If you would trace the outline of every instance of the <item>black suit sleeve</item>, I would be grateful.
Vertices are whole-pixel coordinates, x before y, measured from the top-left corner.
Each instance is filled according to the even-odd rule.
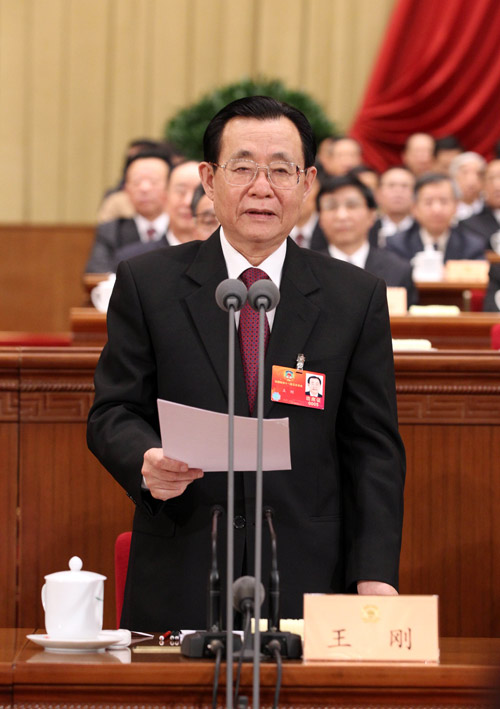
[[[337,433],[340,467],[343,472],[343,491],[345,515],[346,581],[348,589],[355,590],[356,582],[363,580],[382,581],[397,587],[403,511],[403,496],[405,472],[405,452],[398,430],[393,354],[384,282],[379,280],[372,296],[345,379],[341,404],[339,408]]]
[[[90,449],[136,503],[144,502],[144,495],[141,489],[143,455],[148,448],[161,447],[157,409],[156,363],[149,334],[131,271],[127,262],[122,262],[119,266],[107,316],[108,338],[95,372],[96,397],[88,416],[87,439]]]

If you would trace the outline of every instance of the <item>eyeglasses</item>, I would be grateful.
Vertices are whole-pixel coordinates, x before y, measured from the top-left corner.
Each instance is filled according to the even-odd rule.
[[[268,165],[260,165],[252,160],[232,158],[224,164],[210,163],[215,167],[222,169],[227,183],[234,186],[246,186],[251,184],[256,178],[259,170],[266,170],[268,181],[275,187],[279,189],[293,189],[299,182],[301,173],[306,174],[307,169],[302,169],[292,162],[280,161],[272,162]]]
[[[320,207],[321,211],[337,211],[342,208],[346,209],[348,211],[354,211],[361,208],[367,206],[365,202],[360,200],[360,201],[354,199],[352,200],[347,200],[344,202],[330,201],[328,200],[320,201]]]

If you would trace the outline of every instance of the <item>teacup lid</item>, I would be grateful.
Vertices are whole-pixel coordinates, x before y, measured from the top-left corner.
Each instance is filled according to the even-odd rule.
[[[99,580],[105,580],[107,577],[98,573],[82,570],[83,563],[81,558],[77,556],[73,556],[69,561],[69,571],[54,572],[45,576],[46,580],[61,582],[82,582],[82,583]]]

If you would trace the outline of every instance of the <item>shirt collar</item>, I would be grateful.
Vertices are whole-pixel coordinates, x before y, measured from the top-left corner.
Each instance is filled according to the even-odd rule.
[[[229,243],[224,233],[222,225],[220,228],[220,240],[229,278],[239,278],[242,272],[249,268],[253,267],[251,263]],[[278,288],[280,287],[282,271],[287,249],[287,244],[285,239],[280,246],[257,267],[265,272]]]
[[[433,237],[427,230],[421,227],[420,232],[421,239],[424,247],[429,248],[429,247],[434,248],[434,244],[437,243],[438,247],[438,250],[444,253],[448,240],[450,233],[448,229],[442,234],[437,237]]]
[[[319,216],[317,212],[314,212],[311,216],[306,223],[301,226],[294,226],[290,232],[290,237],[295,240],[295,239],[298,234],[302,234],[305,240],[305,246],[309,246],[311,241],[313,232],[317,225]]]
[[[141,241],[146,242],[150,241],[147,232],[150,227],[154,228],[156,233],[154,240],[159,240],[166,234],[168,223],[168,217],[166,213],[163,213],[154,220],[152,222],[141,215],[137,214],[134,219]]]
[[[331,256],[340,260],[354,264],[360,268],[364,269],[368,255],[370,246],[367,240],[359,249],[352,254],[349,255],[339,249],[333,245],[329,245],[328,249]]]

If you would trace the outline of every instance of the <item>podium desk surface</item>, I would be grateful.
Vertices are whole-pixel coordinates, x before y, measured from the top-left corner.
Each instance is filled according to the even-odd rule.
[[[11,657],[11,678],[15,702],[29,702],[37,699],[65,701],[114,700],[112,704],[145,700],[166,702],[162,706],[177,706],[174,700],[183,702],[182,706],[204,707],[209,706],[215,661],[184,658],[179,652],[135,652],[132,648],[123,651],[82,654],[49,653],[25,638],[30,629],[2,629],[0,633],[0,681],[8,682],[9,653]],[[360,706],[379,707],[390,698],[392,706],[409,706],[408,702],[418,700],[420,706],[460,706],[492,706],[486,702],[496,697],[500,676],[500,638],[440,638],[441,660],[439,664],[363,663],[305,663],[301,661],[284,661],[281,700],[297,706],[314,706],[313,701],[322,702],[321,706],[346,706],[336,701],[355,701]],[[261,690],[263,701],[272,700],[276,678],[276,668],[273,662],[263,661],[261,665]],[[252,666],[245,662],[242,673],[242,692],[251,695]],[[219,701],[225,696],[225,666],[223,662],[220,674]],[[158,650],[157,638],[151,644]]]

